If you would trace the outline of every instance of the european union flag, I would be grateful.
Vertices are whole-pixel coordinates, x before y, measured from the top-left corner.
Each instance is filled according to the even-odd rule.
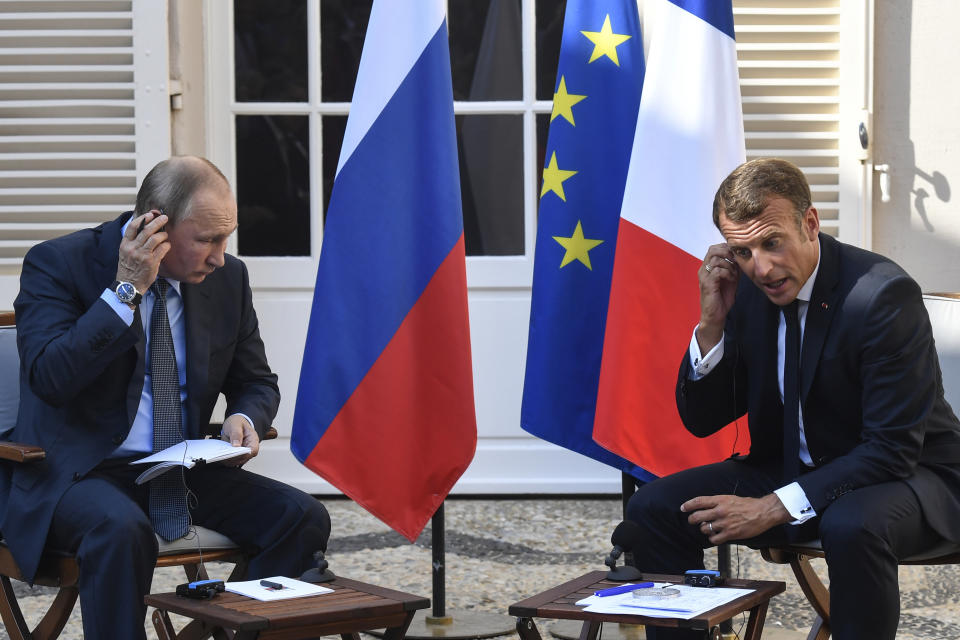
[[[644,73],[643,51],[636,0],[568,0],[541,188],[528,349],[521,419],[521,428],[541,438],[590,457],[644,480],[652,475],[594,443],[592,435],[609,294],[622,200],[634,135]]]

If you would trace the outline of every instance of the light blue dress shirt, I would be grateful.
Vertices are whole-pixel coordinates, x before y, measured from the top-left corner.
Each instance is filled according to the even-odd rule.
[[[153,409],[150,358],[150,338],[151,316],[156,297],[150,289],[144,293],[139,306],[140,316],[146,338],[144,383],[136,416],[126,439],[109,457],[114,458],[136,456],[140,454],[150,454],[153,450]],[[186,406],[187,391],[186,382],[186,344],[184,310],[183,300],[180,291],[181,285],[180,281],[166,278],[170,286],[167,293],[166,304],[176,358],[182,410],[182,425],[185,430],[187,425]],[[108,288],[100,296],[118,315],[128,326],[132,325],[135,315],[133,309],[119,301],[114,291]],[[245,414],[237,414],[242,416],[252,425],[252,421]],[[130,221],[121,230],[121,236],[124,234]]]

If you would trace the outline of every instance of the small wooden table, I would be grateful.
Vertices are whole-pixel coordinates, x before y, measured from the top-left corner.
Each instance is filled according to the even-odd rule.
[[[635,615],[616,615],[585,612],[576,602],[591,595],[597,590],[623,584],[605,580],[606,572],[595,571],[509,606],[509,613],[517,617],[517,630],[522,640],[542,640],[532,617],[577,620],[584,621],[580,640],[595,640],[602,622],[694,629],[708,631],[714,629],[722,622],[744,611],[750,611],[744,640],[760,640],[769,599],[785,590],[785,582],[728,579],[725,586],[754,589],[753,592],[689,620],[673,618],[657,618]],[[664,582],[683,583],[683,576],[672,576],[645,574],[641,580]]]
[[[235,640],[260,639],[293,640],[340,634],[344,640],[359,640],[359,632],[386,628],[385,640],[402,640],[416,610],[429,608],[429,599],[344,578],[338,576],[334,581],[322,584],[336,592],[315,596],[266,602],[227,592],[218,594],[210,600],[189,599],[172,593],[152,594],[145,597],[145,604],[157,608],[152,617],[161,640],[202,637],[226,637],[224,629],[236,631]],[[178,636],[172,627],[168,612],[194,619]]]

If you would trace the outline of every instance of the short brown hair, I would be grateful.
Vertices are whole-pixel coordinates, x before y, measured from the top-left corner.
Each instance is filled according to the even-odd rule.
[[[809,185],[802,171],[791,162],[776,158],[758,158],[740,165],[722,182],[715,196],[713,207],[713,222],[719,229],[719,219],[722,211],[732,222],[741,222],[755,217],[761,214],[771,198],[780,197],[790,201],[794,206],[798,225],[802,225],[803,216],[812,205],[812,198]]]

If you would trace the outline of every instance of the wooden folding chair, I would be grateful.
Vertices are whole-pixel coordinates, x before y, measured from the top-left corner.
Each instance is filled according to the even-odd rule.
[[[924,295],[924,302],[929,314],[941,367],[945,395],[956,412],[960,407],[960,293],[933,293]],[[825,558],[820,540],[805,543],[760,549],[762,557],[769,562],[780,564],[789,564],[801,589],[815,611],[817,617],[806,640],[825,640],[831,636],[829,601],[829,591],[810,564],[812,558]],[[929,565],[960,564],[960,544],[944,542],[934,548],[900,561],[901,565]]]
[[[23,617],[11,580],[25,580],[7,546],[0,540],[0,617],[11,640],[47,640],[59,637],[71,613],[78,597],[78,567],[73,555],[52,549],[45,551],[33,584],[59,589],[54,600],[32,631]],[[203,562],[212,561],[229,562],[235,565],[228,580],[240,579],[246,575],[247,558],[229,538],[203,527],[195,527],[197,539],[192,534],[170,543],[158,537],[160,545],[157,567],[183,566],[188,580],[207,579],[207,574]],[[19,392],[19,359],[16,343],[15,318],[13,312],[0,312],[0,434],[12,428],[16,420]],[[0,459],[5,464],[30,464],[44,459],[46,453],[38,446],[0,441]],[[195,638],[208,638],[198,623],[190,623],[179,635]],[[276,438],[276,431],[271,427],[264,439]],[[219,432],[219,425],[212,425],[214,434]]]

